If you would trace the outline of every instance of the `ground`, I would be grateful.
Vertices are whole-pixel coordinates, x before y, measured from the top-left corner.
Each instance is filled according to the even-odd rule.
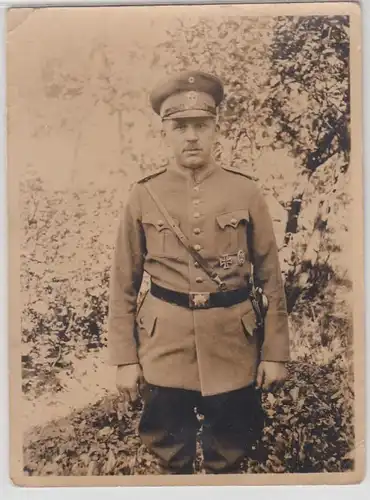
[[[266,423],[260,444],[244,463],[240,473],[295,472],[336,472],[350,470],[353,466],[353,433],[351,419],[351,404],[345,391],[342,375],[334,364],[320,367],[301,363],[290,363],[289,368],[290,376],[284,388],[277,394],[264,394],[263,404],[266,415]],[[98,401],[41,425],[34,426],[25,432],[24,449],[24,472],[28,475],[55,475],[62,476],[159,474],[158,463],[141,443],[137,433],[137,427],[142,405],[140,401],[134,406],[125,409],[116,392],[108,392]],[[199,448],[195,473],[203,474],[201,453]],[[68,412],[68,408],[60,403],[56,413]],[[105,389],[100,389],[103,394]]]

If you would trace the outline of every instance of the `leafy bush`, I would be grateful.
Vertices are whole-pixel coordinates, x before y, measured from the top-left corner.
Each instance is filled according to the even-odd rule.
[[[261,440],[242,465],[240,472],[254,473],[315,472],[342,472],[353,468],[353,430],[351,420],[351,404],[353,395],[344,384],[348,368],[336,360],[321,367],[305,364],[290,364],[290,378],[284,389],[275,396],[268,394],[263,397],[263,404],[267,419]],[[33,430],[24,443],[24,472],[29,475],[115,475],[156,474],[160,473],[157,461],[141,443],[136,431],[140,415],[141,403],[126,409],[118,397],[108,397],[58,422],[52,422],[45,428]],[[199,446],[195,473],[202,473],[202,454]]]

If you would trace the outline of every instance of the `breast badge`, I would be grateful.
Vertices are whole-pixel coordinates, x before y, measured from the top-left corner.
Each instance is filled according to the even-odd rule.
[[[246,258],[245,252],[243,250],[239,250],[237,254],[237,262],[239,266],[243,266],[245,262]]]
[[[222,267],[224,269],[229,269],[231,266],[233,262],[231,256],[227,254],[220,257],[220,267]]]

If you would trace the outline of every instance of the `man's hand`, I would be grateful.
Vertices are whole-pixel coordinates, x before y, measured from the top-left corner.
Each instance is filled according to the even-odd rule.
[[[132,364],[128,365],[124,365],[118,366],[116,376],[116,386],[123,398],[127,402],[133,402],[138,399],[139,395],[139,387],[138,387],[142,380],[142,372],[141,368],[139,364]]]
[[[257,372],[256,387],[266,391],[273,391],[279,389],[287,378],[288,372],[283,362],[260,361]]]

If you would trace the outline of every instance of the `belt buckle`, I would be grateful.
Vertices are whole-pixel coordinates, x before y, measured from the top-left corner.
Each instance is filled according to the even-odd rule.
[[[210,293],[208,292],[190,292],[189,295],[189,305],[191,309],[202,309],[209,308],[210,306]]]

